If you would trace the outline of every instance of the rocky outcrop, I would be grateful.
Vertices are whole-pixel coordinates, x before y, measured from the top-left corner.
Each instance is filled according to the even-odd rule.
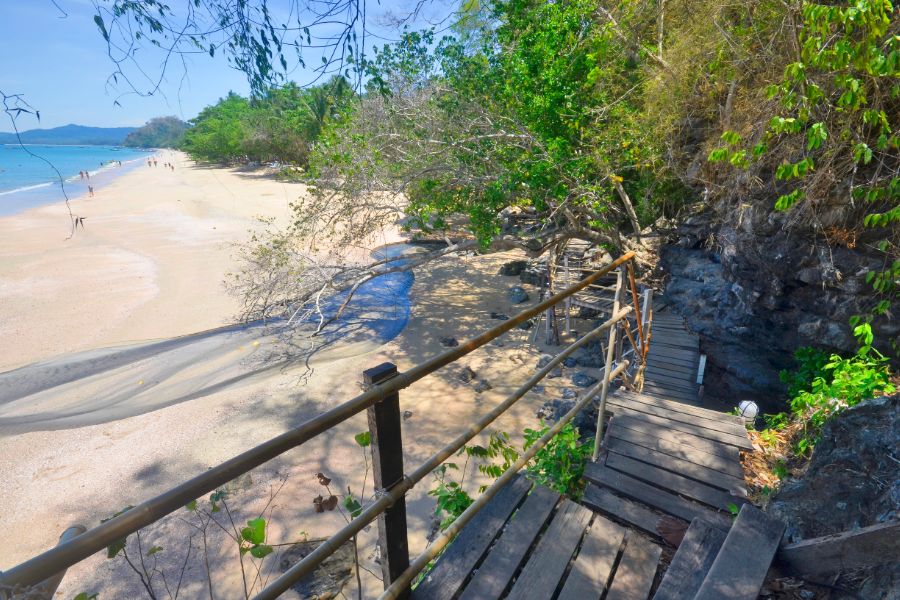
[[[807,469],[801,478],[785,482],[768,505],[767,511],[787,524],[785,539],[790,542],[847,531],[900,518],[900,463],[897,456],[900,437],[900,394],[863,402],[831,419],[824,427]],[[873,568],[865,577],[855,577],[865,582],[858,592],[862,598],[900,598],[900,556],[895,563]]]
[[[732,400],[738,397],[763,398],[783,393],[777,371],[791,365],[791,355],[798,346],[813,345],[851,353],[857,346],[848,322],[853,315],[865,312],[872,300],[871,291],[864,274],[880,265],[878,256],[866,252],[864,243],[851,248],[828,244],[784,227],[785,216],[758,205],[747,205],[726,219],[709,211],[689,216],[661,248],[660,268],[667,277],[664,299],[686,319],[690,328],[700,334],[702,349],[708,356],[708,390],[713,390]],[[900,320],[881,318],[874,322],[876,339],[886,342],[900,335]]]

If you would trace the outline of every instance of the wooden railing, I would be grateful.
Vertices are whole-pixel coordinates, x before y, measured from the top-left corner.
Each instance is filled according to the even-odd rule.
[[[645,294],[643,307],[639,306],[632,265],[634,253],[629,252],[560,292],[470,340],[402,373],[388,362],[363,373],[369,388],[362,394],[183,483],[68,541],[0,574],[0,588],[24,590],[42,584],[111,544],[158,520],[254,468],[302,444],[364,410],[368,413],[376,491],[375,498],[358,516],[262,590],[256,599],[274,599],[308,574],[345,543],[378,519],[385,598],[405,597],[413,578],[447,545],[455,534],[580,411],[600,394],[597,428],[597,445],[602,434],[606,398],[611,382],[618,376],[630,387],[639,381],[650,336],[650,296]],[[473,423],[411,473],[404,475],[399,391],[473,351],[578,292],[618,268],[614,307],[610,318],[569,345],[502,402]],[[486,490],[452,525],[410,564],[409,560],[404,496],[414,485],[429,475],[499,417],[576,350],[605,333],[608,337],[603,379],[577,398],[575,405]],[[621,328],[632,347],[623,353],[622,336],[617,336]],[[630,281],[630,306],[625,301],[625,277]],[[631,319],[637,324],[632,332]]]

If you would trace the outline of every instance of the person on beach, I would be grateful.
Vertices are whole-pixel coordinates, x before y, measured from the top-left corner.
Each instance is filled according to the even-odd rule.
[[[89,196],[89,197],[93,198],[94,196],[94,190],[92,186],[88,186]]]
[[[169,165],[172,172],[174,172],[175,168],[174,169],[174,164],[169,163],[171,164]]]
[[[83,180],[85,178],[84,173],[84,171],[79,171],[80,178]]]
[[[153,162],[153,166],[156,167],[158,166],[157,161],[154,157]]]

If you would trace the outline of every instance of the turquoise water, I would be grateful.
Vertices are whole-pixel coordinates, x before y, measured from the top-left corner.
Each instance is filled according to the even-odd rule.
[[[79,171],[88,171],[95,189],[130,168],[142,164],[148,152],[140,150],[107,146],[73,146],[27,145],[23,147],[16,145],[0,145],[0,215],[10,215],[32,207],[57,202],[63,202],[64,198],[60,184],[59,177],[53,167],[61,174],[65,183],[65,190],[71,199],[87,192],[88,181],[79,178]],[[122,167],[110,163],[114,161],[121,161]],[[41,157],[54,166],[34,156],[29,152]]]

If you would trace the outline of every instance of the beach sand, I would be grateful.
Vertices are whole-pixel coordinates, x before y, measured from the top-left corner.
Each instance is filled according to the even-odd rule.
[[[185,334],[233,322],[237,304],[223,291],[222,279],[233,266],[229,244],[243,240],[256,214],[287,218],[288,202],[304,188],[230,170],[192,167],[179,155],[174,174],[148,168],[123,176],[94,199],[72,203],[74,211],[87,217],[87,229],[66,243],[67,219],[57,205],[0,220],[0,276],[2,295],[0,370],[74,351]],[[412,313],[405,331],[386,345],[355,349],[352,355],[317,365],[312,377],[302,381],[299,369],[280,370],[192,400],[136,416],[97,425],[0,437],[0,476],[5,488],[0,503],[0,527],[13,542],[0,546],[0,569],[5,569],[55,544],[57,535],[74,522],[90,526],[128,505],[140,502],[358,394],[364,369],[392,360],[402,371],[442,352],[441,337],[452,336],[463,342],[499,322],[488,317],[494,311],[510,314],[537,302],[537,291],[525,285],[532,299],[514,308],[505,294],[519,279],[497,276],[500,265],[521,256],[504,253],[485,256],[451,256],[429,270],[417,272],[412,292]],[[358,495],[366,476],[365,498],[371,498],[373,485],[353,436],[367,427],[364,413],[255,470],[230,491],[228,502],[238,526],[267,508],[270,544],[330,535],[345,522],[338,511],[316,514],[311,500],[324,492],[315,475],[320,471],[332,478],[331,490],[341,496],[349,486]],[[529,343],[530,331],[516,330],[400,393],[406,473],[502,400],[533,373],[541,349]],[[155,558],[171,580],[191,547],[182,597],[204,596],[203,555],[209,557],[219,598],[243,598],[236,545],[219,530],[210,531],[211,543],[204,554],[198,533],[184,522],[193,516],[186,511],[144,530],[141,543],[165,548]],[[140,584],[121,559],[109,561],[100,553],[70,569],[60,589],[64,598],[83,592],[100,592],[100,598],[139,597]],[[487,431],[508,431],[518,443],[524,428],[537,426],[536,409],[570,385],[568,369],[562,378],[547,380],[544,393],[530,392]],[[425,480],[407,495],[411,554],[421,552],[433,527],[434,499],[427,494],[434,482]],[[360,535],[360,560],[369,570],[379,572],[373,551],[377,529],[373,524]],[[382,583],[363,570],[365,596],[376,596]],[[479,375],[468,383],[459,376],[466,365]],[[478,380],[488,380],[493,389],[476,393]],[[471,474],[466,486],[473,491],[482,480]],[[348,597],[355,596],[355,580],[343,589]],[[262,573],[279,562],[268,558]]]

